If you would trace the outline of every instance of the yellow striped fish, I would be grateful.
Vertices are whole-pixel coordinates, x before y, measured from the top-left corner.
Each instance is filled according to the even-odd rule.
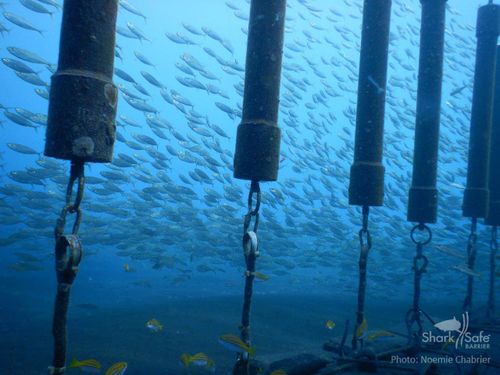
[[[101,365],[98,361],[94,359],[86,359],[88,360],[79,361],[75,358],[73,358],[68,367],[69,368],[78,368],[82,371],[87,372],[93,373],[91,372],[97,373],[101,370]]]
[[[247,353],[251,356],[255,356],[255,347],[249,346],[241,340],[238,336],[231,334],[226,334],[219,337],[219,343],[227,349],[235,352],[242,353]]]
[[[118,362],[114,364],[106,371],[105,375],[123,375],[125,372],[127,368],[127,363],[125,362]]]
[[[362,322],[358,327],[356,330],[356,337],[359,338],[364,338],[365,335],[368,328],[368,324],[366,318],[364,318]]]
[[[336,326],[335,322],[334,322],[331,320],[327,320],[325,323],[325,327],[330,330],[332,330]]]
[[[380,338],[394,337],[395,336],[393,333],[385,331],[376,331],[368,335],[367,339],[371,341],[374,340],[376,340]]]
[[[211,359],[204,353],[200,352],[193,355],[191,355],[187,353],[183,353],[180,358],[182,363],[185,367],[189,367],[191,365],[202,367],[210,368],[214,366],[215,362]]]

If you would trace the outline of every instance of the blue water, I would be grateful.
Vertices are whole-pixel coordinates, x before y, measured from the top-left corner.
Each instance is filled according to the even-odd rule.
[[[231,170],[223,158],[232,162],[242,97],[234,86],[243,85],[244,73],[233,70],[228,74],[203,48],[210,48],[225,60],[245,64],[247,21],[237,17],[249,13],[248,1],[196,0],[171,2],[146,0],[133,2],[148,21],[119,8],[118,26],[126,28],[129,21],[142,30],[150,42],[116,36],[122,59],[115,59],[115,66],[129,73],[150,92],[147,103],[159,110],[158,116],[194,144],[223,165],[217,168],[223,183],[213,176],[210,183],[194,181],[188,174],[197,168],[212,176],[208,166],[188,164],[167,152],[165,145],[201,157],[164,129],[169,141],[158,137],[147,124],[143,113],[131,107],[120,94],[117,113],[139,123],[141,128],[118,126],[119,134],[135,143],[134,134],[146,134],[158,143],[157,151],[168,156],[168,169],[158,170],[146,148],[137,151],[117,140],[113,155],[122,153],[147,162],[118,171],[131,179],[128,183],[114,182],[123,192],[102,196],[91,191],[99,185],[87,185],[83,206],[84,216],[80,231],[85,253],[71,296],[68,358],[97,358],[105,367],[119,361],[128,361],[127,374],[184,374],[178,359],[183,352],[205,352],[216,360],[216,373],[227,374],[235,357],[216,342],[220,334],[238,332],[242,301],[244,261],[240,242],[249,183],[233,179]],[[360,209],[348,206],[347,190],[354,134],[362,6],[361,0],[293,1],[287,7],[279,122],[283,132],[281,163],[278,182],[263,183],[263,209],[259,232],[261,254],[256,267],[270,279],[256,282],[252,328],[253,341],[261,358],[317,349],[329,338],[340,335],[344,320],[354,320],[358,275]],[[36,162],[43,152],[45,127],[25,128],[9,120],[1,111],[0,118],[0,270],[0,374],[43,374],[52,356],[51,317],[56,287],[53,260],[53,227],[64,202],[64,185],[47,177],[40,186],[15,182],[8,173],[41,168]],[[367,318],[370,330],[401,326],[413,294],[411,223],[406,223],[407,194],[410,183],[417,87],[420,4],[394,0],[392,10],[385,130],[384,163],[386,167],[384,207],[372,208],[369,222],[374,242],[368,261]],[[438,223],[432,225],[433,241],[425,250],[430,262],[422,284],[422,307],[438,320],[460,315],[467,277],[452,266],[464,264],[469,221],[460,215],[465,177],[475,51],[475,21],[477,9],[484,1],[449,0],[446,27],[438,187],[440,192]],[[21,16],[43,31],[43,35],[17,27],[1,16],[0,23],[11,31],[0,35],[0,56],[12,58],[6,48],[12,46],[28,49],[56,65],[57,61],[61,10],[52,16],[34,13],[15,0],[3,3],[4,10]],[[19,79],[10,68],[0,63],[0,104],[14,112],[16,107],[46,115],[48,102],[34,93],[34,86]],[[189,100],[203,119],[222,128],[229,138],[220,137],[206,125],[212,136],[203,137],[190,130],[185,114],[162,98],[159,91],[140,75],[145,70],[156,77],[169,93],[173,89]],[[489,228],[480,225],[474,296],[474,306],[483,307],[488,296]],[[175,66],[186,52],[196,58],[217,80],[195,74],[200,83],[216,85],[227,97],[180,85],[176,77],[187,76]],[[167,182],[154,178],[167,175],[172,186],[188,186],[197,194],[190,204],[164,192],[152,197],[142,189],[160,187]],[[235,49],[232,54],[213,38],[191,34],[182,23],[215,31]],[[165,331],[155,336],[144,327],[151,317],[162,321]],[[6,143],[23,144],[41,153],[27,156],[9,149]],[[164,33],[182,33],[194,41],[195,45],[175,44]],[[111,170],[107,165],[86,166],[86,175],[104,178],[100,172]],[[29,64],[48,83],[51,74],[43,65]],[[235,111],[232,119],[214,104],[221,101]],[[146,66],[133,55],[138,50],[157,66]],[[132,174],[149,172],[153,182],[141,182]],[[214,204],[207,199],[207,187],[220,195]],[[334,320],[338,327],[330,332],[323,327],[326,319]],[[228,187],[237,191],[238,200],[228,199]],[[215,142],[227,153],[222,157],[209,142]],[[132,85],[115,76],[114,80],[133,91]],[[68,162],[60,162],[65,172],[57,177],[67,176]],[[464,86],[464,90],[452,97],[450,93]],[[445,245],[446,253],[435,245]]]

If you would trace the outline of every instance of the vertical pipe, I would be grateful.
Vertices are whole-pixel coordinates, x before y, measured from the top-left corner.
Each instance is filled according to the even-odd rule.
[[[489,176],[489,205],[488,214],[484,223],[491,226],[490,255],[490,269],[489,292],[487,308],[487,317],[491,319],[495,314],[495,298],[496,260],[498,248],[497,233],[497,227],[500,226],[500,169],[497,162],[500,160],[500,60],[500,46],[497,46],[496,63],[496,69],[493,110],[490,151]]]
[[[286,0],[252,0],[251,4],[245,72],[245,83],[242,119],[237,131],[237,137],[234,161],[234,178],[259,181],[276,181],[278,172],[280,144],[280,130],[277,123],[278,118],[279,98],[286,4]]]
[[[365,0],[364,4],[358,91],[354,160],[351,170],[349,192],[349,204],[364,206],[379,206],[383,204],[384,184],[384,168],[382,164],[384,115],[390,22],[391,0]]]
[[[64,4],[60,38],[58,71],[52,76],[46,136],[45,155],[61,159],[97,162],[111,162],[115,135],[115,121],[117,106],[117,90],[112,81],[114,60],[115,36],[118,0],[65,0]]]
[[[436,223],[438,192],[436,188],[441,98],[443,67],[443,57],[446,4],[446,0],[421,0],[422,7],[420,43],[419,71],[413,166],[412,185],[410,189],[407,216],[408,221],[422,223]]]
[[[492,125],[491,133],[489,173],[489,208],[487,217],[485,221],[486,225],[500,226],[500,169],[498,163],[500,159],[500,60],[500,46],[497,46],[496,62],[496,73],[493,110]]]
[[[476,34],[477,40],[476,60],[471,117],[471,122],[468,157],[467,182],[463,202],[463,217],[486,218],[488,209],[488,184],[490,136],[493,107],[493,91],[495,79],[496,51],[497,40],[499,33],[500,21],[500,5],[489,4],[479,8],[478,13]]]

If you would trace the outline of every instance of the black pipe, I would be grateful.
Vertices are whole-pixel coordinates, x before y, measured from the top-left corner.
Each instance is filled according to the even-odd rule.
[[[52,76],[45,149],[44,155],[62,159],[98,162],[111,162],[116,128],[115,123],[117,100],[117,89],[112,81],[113,73],[116,23],[118,0],[65,0],[64,5],[60,39],[58,71]]]
[[[244,98],[242,120],[238,127],[234,165],[234,178],[259,181],[276,181],[278,172],[281,132],[277,124],[279,103],[279,97],[286,3],[286,0],[252,0],[251,4],[246,61]]]
[[[354,162],[351,169],[349,192],[349,204],[365,206],[379,206],[383,204],[384,185],[384,167],[382,163],[384,114],[390,22],[391,0],[365,0],[364,5],[358,91]]]
[[[496,57],[496,48],[500,24],[500,5],[489,4],[479,8],[478,12],[476,36],[477,40],[476,61],[474,83],[468,158],[467,181],[462,208],[464,217],[486,218],[488,209],[488,193],[489,151],[493,105]]]
[[[416,119],[412,184],[409,195],[407,218],[409,222],[428,223],[436,223],[438,194],[436,183],[438,156],[441,96],[443,69],[443,59],[446,0],[421,0],[422,7],[420,41],[420,52]]]
[[[493,114],[492,121],[490,152],[489,179],[489,209],[485,224],[495,226],[500,226],[500,168],[498,164],[500,160],[500,60],[500,46],[497,46],[497,53],[496,58],[497,62],[496,67],[496,74],[494,94]]]

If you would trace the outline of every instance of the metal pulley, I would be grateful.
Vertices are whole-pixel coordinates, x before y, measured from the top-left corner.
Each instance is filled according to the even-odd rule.
[[[44,155],[69,160],[80,160],[84,162],[111,162],[116,128],[115,122],[118,91],[112,80],[114,63],[115,35],[118,0],[65,0],[64,4],[59,51],[58,69],[51,79],[50,96],[45,149]]]

